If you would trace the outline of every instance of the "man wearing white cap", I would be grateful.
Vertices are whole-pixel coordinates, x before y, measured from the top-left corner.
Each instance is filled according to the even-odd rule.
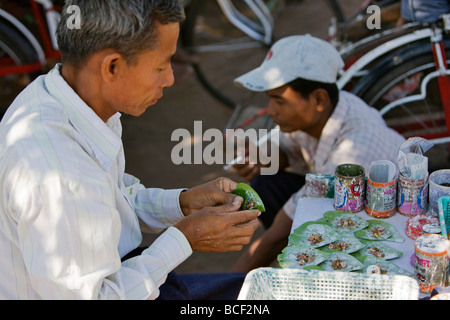
[[[234,266],[233,271],[248,271],[258,267],[269,265],[287,244],[287,238],[290,232],[298,198],[305,196],[305,173],[333,174],[337,165],[344,163],[355,163],[364,167],[367,171],[371,162],[377,160],[389,160],[395,163],[399,147],[405,139],[386,125],[379,112],[351,93],[338,90],[336,83],[338,75],[344,64],[338,52],[327,42],[309,35],[286,37],[275,43],[268,53],[261,66],[236,79],[236,84],[255,92],[266,92],[269,97],[268,114],[280,128],[280,170],[275,176],[260,176],[260,165],[256,164],[234,165],[239,174],[252,182],[253,186],[263,199],[267,210],[260,218],[267,230],[260,238],[255,241]]]

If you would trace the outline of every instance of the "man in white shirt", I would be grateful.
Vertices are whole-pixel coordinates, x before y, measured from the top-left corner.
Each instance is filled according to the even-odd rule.
[[[344,64],[338,52],[327,42],[309,35],[287,37],[276,42],[270,50],[261,66],[236,79],[237,84],[253,91],[266,92],[269,97],[268,114],[280,128],[280,168],[285,169],[272,176],[259,175],[261,165],[257,164],[234,165],[240,175],[251,181],[253,186],[265,203],[266,211],[260,218],[267,229],[261,238],[254,241],[249,248],[241,257],[232,270],[241,272],[270,264],[287,244],[287,238],[290,232],[298,198],[306,195],[305,178],[306,173],[333,175],[337,165],[345,163],[354,163],[363,166],[367,173],[371,161],[384,159],[396,163],[399,148],[405,139],[386,125],[379,112],[351,93],[338,90],[336,83],[337,77]]]
[[[238,211],[243,199],[230,193],[236,186],[235,182],[222,178],[189,190],[165,190],[145,187],[134,177],[124,172],[125,162],[121,136],[120,112],[138,116],[162,97],[164,88],[172,85],[174,80],[170,61],[175,53],[180,21],[184,19],[183,7],[178,1],[116,0],[105,1],[75,0],[66,2],[66,6],[75,5],[80,9],[81,28],[68,28],[72,13],[64,8],[57,35],[63,61],[48,74],[37,79],[21,93],[7,111],[0,124],[0,180],[2,193],[0,199],[0,299],[82,299],[229,298],[236,297],[244,275],[220,274],[214,276],[214,284],[191,275],[188,283],[170,271],[190,256],[193,250],[222,252],[239,250],[249,242],[257,226],[258,211]],[[138,248],[142,239],[138,217],[155,232],[165,230],[152,245],[144,250]],[[191,291],[191,282],[199,290]]]

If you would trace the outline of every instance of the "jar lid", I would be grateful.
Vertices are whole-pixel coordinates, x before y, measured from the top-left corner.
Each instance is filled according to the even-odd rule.
[[[427,224],[423,226],[423,234],[441,234],[441,232],[440,225],[436,223],[430,223],[432,224]]]
[[[418,238],[415,242],[415,248],[416,252],[424,255],[431,256],[441,256],[447,254],[447,239],[441,235],[437,234],[424,234]]]

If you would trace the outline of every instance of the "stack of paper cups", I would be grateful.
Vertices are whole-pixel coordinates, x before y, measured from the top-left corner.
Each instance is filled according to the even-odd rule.
[[[397,178],[398,174],[396,166],[391,162],[387,160],[382,160],[378,161],[371,162],[366,188],[366,194],[365,209],[368,214],[377,218],[388,218],[392,216],[396,213]]]

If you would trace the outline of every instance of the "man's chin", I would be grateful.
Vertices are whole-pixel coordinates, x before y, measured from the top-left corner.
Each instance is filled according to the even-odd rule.
[[[290,130],[290,128],[286,126],[282,125],[281,125],[277,123],[277,124],[279,127],[280,131],[288,133],[293,131],[294,130]]]

